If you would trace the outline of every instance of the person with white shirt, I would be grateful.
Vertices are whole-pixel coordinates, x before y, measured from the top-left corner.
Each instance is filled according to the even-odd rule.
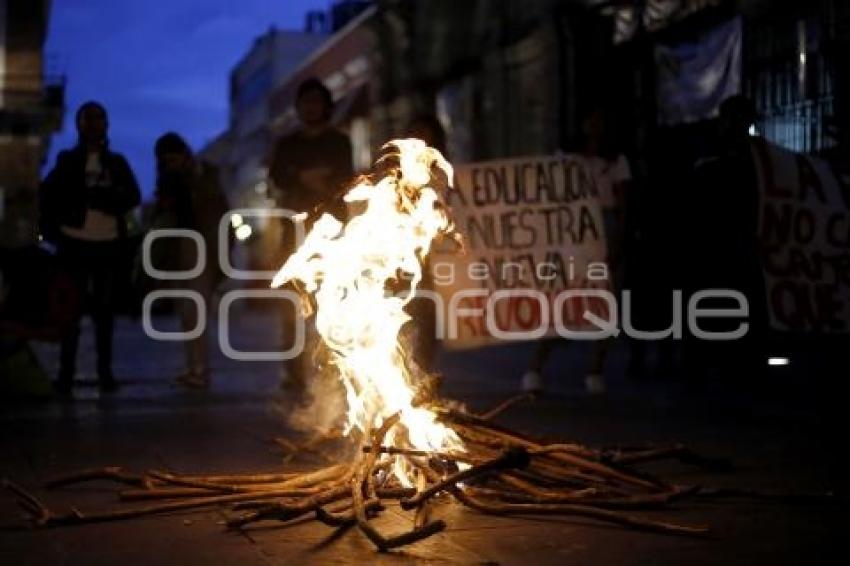
[[[112,349],[116,272],[126,235],[125,215],[140,203],[140,192],[134,175],[126,159],[108,148],[108,115],[102,104],[90,100],[79,107],[75,118],[79,141],[74,148],[60,152],[54,166],[45,178],[40,189],[40,225],[43,239],[56,245],[58,261],[71,277],[80,297],[82,306],[62,338],[59,375],[55,385],[57,392],[64,395],[70,394],[74,380],[80,331],[79,323],[84,311],[88,311],[94,322],[98,377],[101,389],[107,393],[118,388],[112,372]]]

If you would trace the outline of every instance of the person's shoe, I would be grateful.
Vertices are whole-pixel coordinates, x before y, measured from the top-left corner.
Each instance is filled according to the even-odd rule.
[[[593,395],[603,395],[606,391],[606,385],[604,376],[597,374],[588,374],[585,378],[585,387],[588,394]]]
[[[522,375],[521,386],[522,391],[526,393],[535,394],[542,392],[543,389],[542,378],[539,372],[531,370]]]

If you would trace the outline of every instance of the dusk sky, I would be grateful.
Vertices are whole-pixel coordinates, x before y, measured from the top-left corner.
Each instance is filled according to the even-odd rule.
[[[89,99],[101,100],[109,110],[111,146],[130,160],[146,198],[152,195],[154,177],[153,142],[168,129],[182,133],[196,150],[224,129],[227,123],[229,70],[250,47],[254,39],[274,25],[280,29],[302,29],[307,10],[328,8],[328,0],[92,0],[53,0],[47,47],[48,71],[67,75],[66,112],[63,131],[52,138],[51,165],[58,150],[72,146],[77,141],[72,117],[80,103]]]

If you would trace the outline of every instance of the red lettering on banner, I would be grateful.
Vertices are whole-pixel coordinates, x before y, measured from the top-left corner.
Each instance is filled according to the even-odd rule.
[[[781,322],[790,328],[810,328],[816,331],[840,331],[848,329],[846,323],[839,315],[843,306],[834,285],[816,284],[787,280],[778,282],[773,286],[770,301],[774,313]]]

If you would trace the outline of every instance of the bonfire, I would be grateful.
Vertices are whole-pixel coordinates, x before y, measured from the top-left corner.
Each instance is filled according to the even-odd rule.
[[[300,472],[180,475],[162,471],[133,473],[117,466],[85,470],[51,480],[47,487],[54,488],[102,478],[127,485],[119,491],[120,499],[136,503],[107,510],[55,512],[19,485],[6,481],[34,526],[47,527],[121,519],[214,506],[229,507],[228,529],[243,529],[264,521],[288,522],[309,515],[332,527],[356,525],[380,551],[412,543],[442,531],[447,526],[431,512],[436,504],[460,504],[487,515],[574,515],[634,528],[673,534],[700,535],[708,531],[705,525],[682,525],[640,515],[640,510],[661,508],[680,498],[721,493],[694,486],[674,485],[637,467],[646,461],[671,458],[710,468],[722,463],[704,459],[679,446],[599,450],[571,442],[550,442],[528,436],[495,423],[498,415],[526,397],[515,397],[480,415],[437,396],[432,378],[416,365],[399,336],[411,319],[405,311],[423,277],[423,262],[436,241],[454,235],[450,215],[435,185],[452,181],[452,168],[439,152],[414,139],[390,141],[375,173],[361,179],[343,194],[350,212],[347,221],[326,213],[316,218],[305,238],[274,279],[273,287],[289,283],[302,291],[305,312],[314,322],[328,370],[344,389],[346,406],[340,430],[351,448],[326,466]],[[411,528],[399,533],[381,533],[373,520],[389,504],[411,512]],[[301,446],[290,446],[292,453],[321,453],[316,446],[335,435],[324,435]]]

